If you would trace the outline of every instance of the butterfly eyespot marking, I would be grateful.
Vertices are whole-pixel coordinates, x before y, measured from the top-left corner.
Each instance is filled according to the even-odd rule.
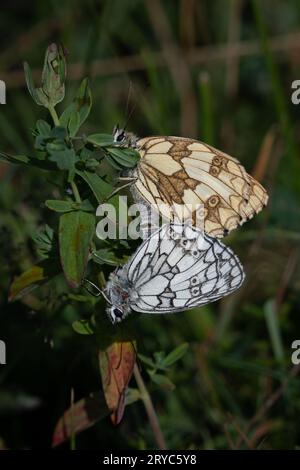
[[[192,254],[194,257],[198,257],[199,253],[199,251],[198,250],[194,250],[193,249]]]
[[[216,166],[212,166],[210,169],[209,173],[213,176],[218,176],[220,172],[220,168]]]
[[[179,234],[175,232],[175,231],[170,228],[167,231],[167,237],[172,238],[170,239],[177,240],[179,238]]]
[[[192,285],[196,285],[198,282],[198,278],[199,277],[195,276],[191,278],[191,283]]]
[[[215,195],[214,195],[210,197],[207,202],[210,207],[216,207],[218,205],[219,201],[219,197]]]
[[[196,296],[199,295],[200,290],[199,289],[198,287],[194,287],[191,291],[192,295]]]
[[[220,166],[221,166],[222,162],[223,159],[221,157],[215,156],[212,161],[213,165]]]
[[[174,233],[171,227],[169,227],[166,233],[166,235],[171,238],[172,238]]]

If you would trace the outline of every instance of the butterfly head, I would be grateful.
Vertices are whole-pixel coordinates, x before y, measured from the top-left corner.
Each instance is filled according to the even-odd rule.
[[[129,302],[129,287],[126,275],[126,270],[123,268],[118,268],[116,271],[110,274],[109,281],[107,282],[106,291],[109,305],[107,306],[106,311],[108,317],[113,324],[119,323],[127,316],[130,311]]]
[[[137,146],[137,137],[133,134],[126,131],[125,128],[120,128],[118,124],[114,127],[113,132],[113,139],[114,143],[119,145],[123,147],[127,147],[136,148]]]
[[[114,127],[113,132],[113,139],[115,143],[117,143],[121,144],[126,142],[126,134],[125,130],[119,127],[119,124],[118,124]]]
[[[121,322],[126,314],[122,308],[112,305],[112,306],[107,307],[106,311],[109,318],[112,323],[115,324]]]

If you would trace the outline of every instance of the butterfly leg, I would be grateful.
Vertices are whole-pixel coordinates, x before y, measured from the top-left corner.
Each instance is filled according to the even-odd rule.
[[[139,179],[137,177],[133,177],[127,176],[129,177],[123,176],[125,177],[118,177],[118,181],[126,181],[135,182]]]
[[[137,178],[131,178],[130,181],[123,185],[117,188],[113,191],[105,198],[104,202],[108,201],[111,197],[118,193],[123,189],[124,189],[129,186],[131,186],[136,179]],[[128,180],[130,178],[127,178],[127,182]],[[120,181],[120,178],[119,179]]]

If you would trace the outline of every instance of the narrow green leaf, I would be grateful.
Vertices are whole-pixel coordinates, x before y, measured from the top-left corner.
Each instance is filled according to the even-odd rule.
[[[164,358],[162,362],[165,367],[167,367],[178,361],[187,351],[189,346],[188,343],[184,343],[182,344],[176,348]]]
[[[111,134],[105,134],[97,133],[99,134],[94,134],[90,135],[86,138],[87,142],[91,143],[96,146],[99,147],[106,147],[110,146],[114,144],[113,138]]]
[[[38,105],[42,106],[43,104],[39,99],[37,95],[35,86],[33,80],[32,73],[29,64],[26,62],[24,62],[23,67],[24,65],[24,70],[26,83],[28,90],[33,99]]]
[[[119,255],[118,258],[115,254],[108,249],[104,248],[105,249],[100,249],[92,253],[92,258],[96,263],[101,264],[105,264],[113,266],[118,266],[123,263],[127,261],[126,260],[123,256],[121,259]]]
[[[138,356],[139,359],[144,363],[154,369],[156,369],[156,365],[154,363],[152,359],[144,355],[139,353]]]
[[[85,78],[81,83],[71,104],[65,109],[60,118],[60,121],[63,126],[68,128],[70,133],[71,138],[75,136],[80,128],[87,118],[90,112],[92,105],[92,97],[91,90],[89,84],[88,78]]]
[[[98,174],[86,171],[82,171],[76,170],[76,172],[89,186],[96,198],[99,203],[101,203],[112,193],[113,189],[113,187],[108,183],[101,178]]]
[[[141,394],[139,390],[135,388],[129,388],[131,387],[127,388],[125,395],[125,402],[126,406],[132,404],[141,399]]]
[[[73,201],[57,200],[47,200],[46,202],[45,200],[45,205],[50,209],[57,212],[69,212],[74,210],[74,203]]]
[[[0,152],[0,161],[8,163],[19,164],[31,165],[47,171],[57,171],[57,165],[49,161],[43,160],[41,160],[37,158],[33,158],[23,155],[10,155],[6,153],[2,152]]]
[[[105,157],[106,159],[111,166],[118,171],[120,171],[124,168],[116,162],[113,157],[112,157],[107,153],[106,152]]]
[[[60,256],[63,269],[67,281],[72,288],[76,288],[80,286],[84,276],[86,268],[90,246],[95,230],[95,216],[89,213],[81,211],[76,211],[72,212],[66,213],[60,217],[59,228],[59,242]]]
[[[27,294],[36,287],[36,285],[45,279],[44,269],[40,266],[34,266],[29,269],[21,275],[14,280],[10,288],[9,301],[15,300]]]
[[[75,136],[78,130],[86,120],[90,112],[92,105],[92,96],[88,78],[86,78],[82,81],[74,99],[75,111],[76,114],[72,114],[70,118],[69,125],[69,129],[71,137]]]
[[[92,330],[89,320],[85,320],[81,319],[83,320],[77,320],[72,323],[72,327],[75,332],[82,335],[90,335],[94,334],[93,328]]]
[[[173,390],[175,389],[175,385],[164,375],[160,374],[151,374],[150,376],[152,381],[164,389],[169,390]]]
[[[111,164],[112,164],[110,159],[111,157],[112,160],[113,158],[114,164],[119,165],[122,167],[129,168],[135,167],[140,157],[139,153],[135,150],[133,149],[129,149],[113,147],[110,147],[106,148],[106,157]],[[107,153],[108,153],[110,158],[108,157]]]
[[[11,163],[19,163],[28,164],[30,160],[30,158],[24,155],[17,155],[13,156],[5,153],[4,152],[0,152],[0,160]]]
[[[265,317],[269,333],[274,355],[277,361],[282,362],[284,359],[284,349],[283,347],[278,318],[278,316],[275,305],[274,300],[270,299],[265,303],[264,308]]]
[[[26,295],[42,283],[48,280],[52,276],[58,275],[59,269],[58,271],[59,265],[53,260],[47,259],[30,268],[19,276],[14,279],[10,287],[9,296],[9,301],[14,301],[21,298]]]

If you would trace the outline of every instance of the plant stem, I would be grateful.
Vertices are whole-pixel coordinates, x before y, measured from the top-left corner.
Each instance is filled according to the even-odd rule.
[[[77,203],[81,203],[82,202],[81,199],[78,189],[78,188],[74,180],[73,180],[71,181],[70,182],[71,186],[75,200]]]
[[[76,438],[74,426],[74,390],[72,387],[71,392],[71,427],[70,446],[70,450],[76,450]]]
[[[157,415],[155,410],[150,396],[144,382],[139,370],[137,364],[135,364],[134,369],[134,376],[140,392],[141,398],[144,404],[154,436],[159,449],[162,450],[167,450],[165,439],[161,430]]]
[[[56,111],[54,107],[55,106],[49,105],[48,109],[50,113],[54,123],[56,127],[60,126],[60,122]]]

